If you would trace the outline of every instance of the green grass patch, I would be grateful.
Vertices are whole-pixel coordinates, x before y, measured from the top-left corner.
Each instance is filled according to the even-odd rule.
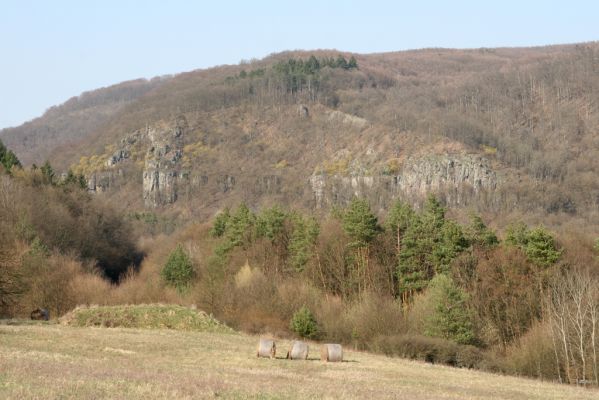
[[[169,329],[189,331],[197,331],[219,333],[234,333],[235,331],[204,312],[192,308],[176,305],[149,304],[145,305],[103,306],[78,307],[61,318],[61,323],[72,326],[83,327],[112,327],[158,329]]]

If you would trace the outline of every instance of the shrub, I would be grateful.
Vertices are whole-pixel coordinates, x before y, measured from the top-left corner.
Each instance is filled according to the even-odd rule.
[[[293,316],[290,323],[290,329],[301,337],[306,338],[315,338],[318,334],[318,326],[315,318],[310,310],[306,306],[302,306]]]
[[[316,315],[319,322],[320,333],[319,334],[321,339],[333,342],[346,343],[350,343],[352,339],[352,328],[346,314],[346,306],[341,297],[329,296],[326,301],[322,301],[316,311]]]
[[[304,306],[313,311],[319,322],[322,322],[319,312],[322,301],[322,293],[309,282],[297,278],[286,280],[277,284],[277,289],[276,310],[280,317],[289,321],[297,310]]]
[[[180,291],[184,291],[191,283],[194,274],[193,267],[191,260],[180,244],[170,255],[166,263],[161,272],[162,277],[168,285],[173,287]]]
[[[556,359],[553,344],[551,337],[551,329],[549,324],[537,323],[530,328],[530,330],[516,341],[507,349],[505,359],[508,371],[512,374],[553,380],[557,380],[562,372],[556,364]]]
[[[378,335],[393,335],[405,332],[405,328],[404,319],[400,305],[391,298],[386,298],[373,293],[367,292],[360,301],[353,304],[348,310],[346,314],[346,326],[350,327],[351,331],[351,336],[357,346],[363,348]]]
[[[30,251],[22,257],[22,268],[26,292],[20,302],[21,314],[25,315],[33,309],[40,307],[49,309],[51,317],[62,315],[75,306],[74,291],[72,284],[74,277],[81,272],[81,265],[69,256],[62,255],[57,253],[47,254],[40,254]]]
[[[369,349],[375,352],[382,353],[389,356],[394,356],[433,363],[436,363],[466,368],[491,369],[492,361],[491,363],[482,351],[473,346],[457,344],[448,340],[417,335],[382,335],[372,340]]]

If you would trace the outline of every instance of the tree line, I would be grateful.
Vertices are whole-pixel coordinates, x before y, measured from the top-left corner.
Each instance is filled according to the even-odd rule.
[[[561,245],[554,234],[542,226],[530,227],[520,222],[510,224],[502,238],[485,224],[480,216],[472,215],[469,223],[462,224],[446,216],[446,208],[431,195],[419,211],[399,199],[381,221],[364,199],[354,199],[347,207],[333,210],[328,218],[317,220],[309,215],[275,206],[256,213],[243,203],[235,209],[225,209],[214,218],[209,230],[202,231],[195,240],[204,241],[202,254],[210,253],[204,260],[197,260],[195,251],[177,247],[162,271],[164,284],[196,299],[206,308],[235,326],[260,332],[281,317],[279,328],[327,340],[336,339],[367,349],[417,358],[428,355],[454,354],[443,362],[453,364],[470,353],[474,367],[553,379],[571,383],[596,383],[597,306],[599,298],[595,250],[590,250],[591,265],[575,261],[574,252]],[[285,311],[277,310],[277,302],[291,302],[286,297],[290,283],[301,286],[295,305]],[[176,258],[182,260],[176,280],[171,278]],[[329,308],[338,300],[342,305],[338,315],[332,315]],[[365,310],[373,314],[372,319],[357,321]],[[253,296],[240,283],[240,279],[253,289]]]

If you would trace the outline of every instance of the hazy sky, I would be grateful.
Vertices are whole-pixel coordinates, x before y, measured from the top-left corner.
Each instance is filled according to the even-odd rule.
[[[0,127],[14,126],[40,115],[47,109],[85,91],[131,79],[175,73],[222,64],[238,63],[241,59],[260,58],[271,53],[289,49],[333,48],[345,51],[364,53],[431,47],[465,48],[539,45],[599,40],[599,1],[528,1],[524,0],[478,1],[401,1],[323,1],[302,0],[288,1],[213,1],[45,0],[0,0]]]

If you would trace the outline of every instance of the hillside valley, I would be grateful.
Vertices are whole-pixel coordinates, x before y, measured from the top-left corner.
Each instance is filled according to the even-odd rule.
[[[429,380],[430,366],[423,365],[405,385],[394,380],[395,372],[411,370],[414,364],[387,360],[363,352],[587,387],[599,383],[599,103],[599,43],[591,43],[527,48],[431,49],[371,54],[352,54],[332,50],[294,51],[272,54],[263,59],[123,83],[85,93],[51,109],[39,118],[0,132],[0,319],[44,318],[54,320],[82,312],[91,327],[0,327],[0,333],[15,345],[0,347],[0,355],[12,361],[10,375],[0,373],[0,389],[15,397],[34,392],[28,365],[52,381],[55,369],[35,362],[37,355],[87,369],[83,392],[64,381],[47,389],[53,398],[65,385],[74,397],[113,391],[96,375],[112,368],[110,357],[123,356],[161,366],[165,376],[183,380],[179,389],[170,385],[115,386],[138,397],[153,392],[193,398],[196,358],[179,378],[170,368],[177,357],[161,354],[153,344],[180,354],[182,348],[167,345],[162,339],[218,343],[238,350],[211,351],[227,380],[241,370],[230,363],[242,361],[248,382],[214,387],[235,398],[259,393],[250,376],[281,377],[281,373],[239,354],[255,336],[232,339],[164,333],[164,327],[205,327],[280,338],[342,344],[372,382],[378,382],[376,364],[393,383],[391,391],[372,389],[372,394],[393,398],[393,390],[405,390],[416,398],[439,392],[454,396],[524,398],[551,398],[555,386],[477,375],[483,381],[512,382],[523,389],[505,391],[501,383],[457,386],[448,380],[474,377],[466,370],[448,372],[441,386]],[[281,363],[288,380],[301,376],[316,385],[354,375],[351,363],[329,368],[312,363],[301,367]],[[99,331],[93,326],[149,327],[149,353],[103,353],[117,341],[142,335],[136,331]],[[21,343],[21,334],[40,341],[50,332],[81,348],[83,359],[57,343],[49,353]],[[127,363],[133,378],[153,381],[154,375]],[[275,384],[273,397],[295,397],[292,393]],[[561,386],[554,393],[585,393]]]
[[[56,170],[85,174],[90,191],[106,197],[122,208],[206,218],[223,208],[244,201],[254,208],[280,203],[311,210],[327,210],[336,205],[347,205],[354,196],[366,197],[377,210],[387,208],[396,197],[405,198],[418,205],[430,191],[438,194],[446,204],[499,215],[513,213],[532,213],[538,221],[548,215],[580,216],[596,225],[599,185],[596,179],[599,117],[596,100],[599,79],[599,47],[594,43],[533,48],[457,50],[435,49],[364,55],[324,51],[279,53],[260,60],[190,72],[151,81],[134,81],[84,94],[48,111],[44,116],[16,128],[2,130],[0,137],[27,164],[49,160]]]

